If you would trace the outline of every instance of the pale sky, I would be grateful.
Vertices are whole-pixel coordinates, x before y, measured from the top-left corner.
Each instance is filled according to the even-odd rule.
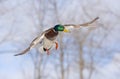
[[[1,37],[0,40],[3,40],[3,42],[0,41],[0,79],[33,79],[33,64],[29,55],[30,54],[27,54],[23,56],[18,57],[12,56],[16,53],[15,51],[19,52],[23,49],[29,44],[39,31],[35,25],[34,23],[38,21],[33,21],[36,20],[38,18],[35,14],[35,12],[33,8],[32,9],[33,1],[31,0],[6,0],[1,2],[0,0],[0,32],[1,30],[0,37]],[[120,37],[119,32],[120,28],[119,25],[120,25],[118,20],[120,17],[120,4],[119,6],[120,1],[116,0],[101,0],[101,1],[95,0],[91,0],[91,1],[90,5],[95,4],[98,2],[99,5],[90,9],[90,7],[86,10],[91,10],[95,11],[97,9],[98,11],[95,16],[99,15],[101,19],[100,21],[104,23],[106,25],[105,23],[111,23],[110,27],[114,27],[112,31],[110,31],[109,35],[104,42],[103,46],[106,50],[110,49],[113,50],[113,54],[109,57],[108,58],[104,57],[105,58],[101,59],[102,63],[96,64],[96,68],[98,69],[100,73],[94,73],[92,77],[92,79],[102,79],[119,79],[120,77],[119,73],[120,73],[119,69],[120,65],[118,62],[115,62],[116,59],[120,61],[119,55],[120,57],[119,50],[120,52],[119,46],[120,48],[120,41],[119,43]],[[71,11],[75,12],[76,11],[75,15],[80,12],[81,13],[80,17],[84,16],[85,17],[86,17],[81,10],[77,11],[74,9],[79,6],[79,4],[78,0],[74,0],[67,1],[61,0],[58,5],[58,6],[60,9],[60,11],[58,11],[61,16],[61,20],[64,20],[65,15],[72,15],[71,12]],[[57,77],[53,74],[56,73],[53,71],[51,72],[52,69],[54,69],[52,64],[50,63],[53,61],[48,61],[47,68],[47,74],[49,74],[49,72],[54,73],[50,76],[54,76],[55,79]],[[48,27],[52,27],[50,26],[57,22],[54,22],[48,26],[50,21],[51,23],[51,18],[48,18],[47,20],[42,23],[47,26],[42,28],[45,29]],[[72,76],[71,74],[70,79],[75,78],[77,79],[78,77],[78,73],[71,72]],[[70,19],[74,18],[72,16],[68,17],[70,18],[69,20],[65,20],[64,23],[73,23]],[[81,0],[81,2],[80,4],[85,6],[86,5],[86,1]],[[51,57],[54,57],[55,53],[48,57],[48,59],[54,59]],[[48,12],[46,17],[50,17],[54,14],[51,14]],[[107,13],[106,10],[111,10],[112,12]],[[78,20],[73,20],[77,23],[79,22]],[[102,11],[104,12],[100,14],[98,13]],[[62,16],[62,11],[65,14],[63,15]],[[77,19],[79,19],[80,18],[76,16]],[[110,15],[113,13],[115,15]],[[7,37],[5,40],[4,38],[7,36]],[[98,50],[98,52],[102,52],[100,51]],[[85,73],[87,74],[86,70]],[[67,6],[70,5],[71,4],[71,6]],[[91,11],[90,14],[92,14]],[[34,51],[34,50],[35,49],[31,50]],[[63,6],[60,5],[62,4]],[[59,51],[58,49],[57,52]],[[7,52],[10,51],[12,52]],[[107,8],[106,6],[107,4]]]

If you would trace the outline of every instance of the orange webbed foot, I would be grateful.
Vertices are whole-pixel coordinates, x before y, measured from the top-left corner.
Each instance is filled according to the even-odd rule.
[[[55,47],[57,51],[58,48],[58,43],[56,42],[55,41],[56,47]]]
[[[47,55],[50,55],[50,53],[48,49],[46,49]]]
[[[43,49],[47,54],[48,56],[50,54],[49,49],[43,48]]]

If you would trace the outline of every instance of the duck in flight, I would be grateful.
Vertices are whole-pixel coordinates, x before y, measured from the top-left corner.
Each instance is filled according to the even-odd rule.
[[[58,49],[58,44],[56,40],[56,39],[59,34],[59,32],[70,32],[70,28],[71,29],[77,28],[84,27],[88,26],[94,22],[98,19],[100,18],[98,17],[96,17],[96,18],[89,22],[81,24],[76,25],[72,24],[68,24],[64,25],[60,24],[53,26],[55,27],[49,28],[49,29],[44,31],[43,33],[42,31],[42,34],[38,36],[32,41],[28,47],[29,48],[27,48],[20,53],[13,55],[16,56],[22,55],[26,53],[33,48],[39,44],[42,44],[40,48],[44,49],[42,50],[44,51],[49,55],[50,54],[49,50],[53,47],[54,44],[55,46],[55,48]]]

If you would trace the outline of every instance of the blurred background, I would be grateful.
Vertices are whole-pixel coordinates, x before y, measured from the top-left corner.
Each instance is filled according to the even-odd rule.
[[[120,53],[119,55],[120,49],[120,37],[119,33],[120,27],[120,9],[119,0],[0,0],[0,56],[0,79],[120,79]],[[83,28],[82,26],[79,30],[74,30],[70,33],[63,33],[58,37],[59,45],[59,49],[57,50],[54,49],[50,51],[52,53],[49,55],[45,54],[47,53],[42,54],[38,52],[37,48],[32,49],[30,52],[24,55],[15,57],[14,54],[19,53],[27,47],[36,36],[45,30],[57,24],[79,24],[87,22],[93,19],[98,16],[101,18],[95,22],[93,26]]]

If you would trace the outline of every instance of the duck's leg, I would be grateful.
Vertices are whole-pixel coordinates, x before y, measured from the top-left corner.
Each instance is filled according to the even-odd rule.
[[[50,55],[49,49],[46,49],[47,55]]]
[[[56,47],[55,45],[56,51],[58,48],[58,43],[56,41],[55,43]]]

